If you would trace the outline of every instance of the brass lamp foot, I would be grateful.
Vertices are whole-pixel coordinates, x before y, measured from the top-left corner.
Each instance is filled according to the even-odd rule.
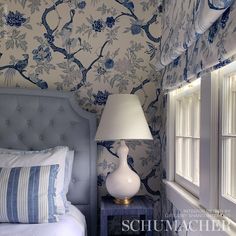
[[[124,205],[130,205],[128,204],[132,203],[132,199],[128,198],[123,199],[119,199],[115,198],[114,200],[115,204]]]

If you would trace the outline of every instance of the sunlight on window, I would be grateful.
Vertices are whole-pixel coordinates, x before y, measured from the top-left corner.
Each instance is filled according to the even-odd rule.
[[[223,194],[227,196],[225,197],[234,198],[230,200],[236,201],[236,73],[230,75],[223,78],[222,107],[222,149],[223,171]]]
[[[172,92],[176,102],[175,119],[175,154],[176,170],[176,174],[184,178],[195,185],[199,186],[199,162],[200,140],[200,79],[198,79],[190,84]]]

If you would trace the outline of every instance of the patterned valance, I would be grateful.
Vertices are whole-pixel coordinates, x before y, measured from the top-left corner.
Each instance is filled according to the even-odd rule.
[[[178,22],[177,18],[173,21],[176,27],[172,27],[172,34],[176,34],[165,41],[165,31],[163,35],[161,61],[162,62],[164,77],[163,85],[164,89],[169,89],[177,87],[183,83],[190,80],[194,77],[200,76],[204,72],[217,68],[233,60],[236,54],[236,5],[235,1],[209,1],[200,1],[200,5],[196,5],[197,1],[186,1],[184,0],[179,11],[182,18],[186,19],[179,22],[183,22],[184,26]],[[192,18],[187,14],[185,3],[190,2],[193,10],[194,3],[197,11],[193,11]],[[204,9],[204,6],[210,9],[208,13],[212,12],[211,16],[207,14],[207,9]],[[198,16],[195,20],[193,26],[193,16]],[[217,18],[217,12],[223,14]],[[202,35],[199,34],[200,30],[205,31]],[[208,23],[204,20],[208,18]],[[167,18],[166,22],[170,24]],[[186,34],[183,35],[184,29]],[[178,43],[182,41],[184,44]],[[185,22],[187,18],[189,21]],[[166,67],[164,63],[168,64]],[[213,18],[213,12],[215,13]],[[209,22],[211,22],[211,27]]]
[[[161,44],[160,50],[160,54],[158,58],[157,66],[159,69],[162,68],[170,63],[179,56],[197,40],[224,12],[232,3],[235,0],[206,0],[202,1],[198,0],[191,0],[172,1],[168,0],[164,1],[163,28]]]

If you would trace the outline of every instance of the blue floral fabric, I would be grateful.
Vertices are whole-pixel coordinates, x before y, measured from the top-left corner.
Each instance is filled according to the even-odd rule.
[[[220,0],[214,1],[210,0],[206,1],[195,0],[193,1],[183,0],[180,5],[178,0],[174,3],[170,1],[166,1],[165,4],[163,18],[163,30],[160,50],[160,54],[156,56],[157,62],[157,68],[160,69],[171,63],[174,60],[181,55],[198,40],[201,35],[213,25],[217,27],[214,23],[228,8],[235,0]],[[224,21],[227,21],[227,13],[222,21],[222,25],[224,25]],[[214,38],[214,28],[212,32]]]
[[[14,26],[18,28],[19,27],[23,25],[26,21],[27,20],[20,12],[16,11],[15,13],[12,11],[10,11],[5,17],[6,24],[12,27]]]
[[[187,49],[183,54],[176,59],[171,62],[163,71],[163,85],[164,89],[172,89],[182,85],[183,83],[188,82],[194,78],[198,77],[205,73],[218,68],[235,60],[236,56],[236,46],[235,42],[236,36],[236,3],[234,2],[211,26],[204,34],[198,36],[195,41],[190,47],[186,47]],[[220,1],[214,1],[214,6],[220,8],[227,6],[231,3],[229,1],[225,1],[224,5],[219,4]]]

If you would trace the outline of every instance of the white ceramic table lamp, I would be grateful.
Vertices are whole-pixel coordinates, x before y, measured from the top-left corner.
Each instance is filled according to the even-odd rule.
[[[141,105],[138,96],[131,94],[115,94],[109,96],[105,107],[97,130],[96,137],[95,136],[96,141],[111,141],[120,140],[120,145],[117,150],[117,154],[119,157],[119,165],[117,169],[106,177],[106,188],[110,195],[114,197],[117,204],[129,204],[133,196],[139,191],[140,185],[140,179],[138,175],[133,171],[129,168],[127,161],[127,157],[129,149],[126,145],[125,140],[151,140],[153,139],[150,131]]]

